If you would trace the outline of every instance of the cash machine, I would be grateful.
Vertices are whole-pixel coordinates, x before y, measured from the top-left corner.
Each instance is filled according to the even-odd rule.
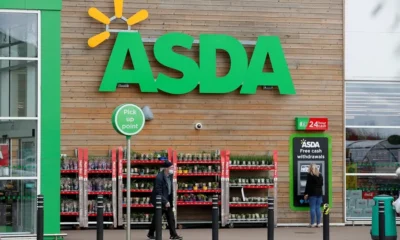
[[[325,122],[325,127],[314,128],[310,127],[310,121],[314,123],[319,121],[315,119],[311,120],[308,118],[302,118],[307,119],[306,123],[300,124],[296,118],[297,133],[291,135],[289,144],[290,146],[289,173],[290,181],[290,206],[292,210],[303,211],[310,209],[308,201],[304,199],[304,194],[309,166],[312,164],[316,164],[324,180],[323,191],[323,204],[327,202],[330,206],[332,202],[332,174],[331,167],[332,169],[331,139],[330,135],[323,132],[323,131],[327,130],[327,118]]]

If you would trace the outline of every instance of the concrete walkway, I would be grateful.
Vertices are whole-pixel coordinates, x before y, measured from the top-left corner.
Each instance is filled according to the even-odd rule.
[[[288,228],[282,227],[275,228],[275,240],[322,240],[322,228],[314,229],[302,227],[292,227]],[[232,229],[220,229],[219,240],[250,240],[254,239],[267,240],[267,229],[257,228],[236,228]],[[330,232],[330,240],[370,240],[370,227],[331,227]],[[185,240],[211,240],[211,229],[184,229],[178,230],[178,234],[184,237]],[[76,230],[74,231],[61,231],[69,234],[64,240],[96,240],[96,230]],[[105,230],[104,235],[104,240],[125,240],[125,230]],[[132,240],[146,240],[146,230],[132,230],[131,236]],[[169,235],[168,231],[163,231],[163,240],[169,240]]]

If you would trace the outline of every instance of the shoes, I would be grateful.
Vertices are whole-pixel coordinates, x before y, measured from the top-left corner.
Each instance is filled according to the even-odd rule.
[[[322,223],[320,223],[316,226],[319,228],[323,226]]]
[[[148,233],[147,237],[148,239],[153,240],[155,239],[155,236],[153,235],[149,235]]]
[[[313,228],[317,227],[317,224],[310,224],[310,227]]]
[[[171,236],[170,239],[171,240],[181,240],[184,238],[178,235],[175,236]]]

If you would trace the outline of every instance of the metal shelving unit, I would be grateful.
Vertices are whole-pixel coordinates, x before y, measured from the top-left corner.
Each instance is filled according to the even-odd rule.
[[[178,214],[179,211],[188,211],[192,208],[197,209],[203,210],[203,206],[205,211],[210,206],[209,212],[211,215],[212,196],[217,194],[220,198],[220,206],[223,204],[222,199],[222,194],[223,192],[221,179],[224,169],[224,163],[219,155],[215,156],[216,159],[212,159],[211,157],[207,157],[207,154],[201,156],[197,156],[196,159],[187,159],[186,155],[181,155],[178,157],[176,151],[173,152],[173,162],[175,171],[173,176],[174,188],[174,206],[176,206],[175,216],[178,228],[182,228],[186,224],[210,224],[211,220],[203,220],[199,219],[193,220],[181,220]],[[218,187],[206,186],[207,187],[192,185],[194,186],[182,190],[182,186],[191,181],[197,180],[196,183],[205,182],[209,182],[204,179],[213,179],[213,184],[218,183]],[[205,199],[201,200],[197,199],[195,201],[183,200],[182,197],[191,194],[202,194],[208,197]],[[204,169],[207,166],[207,171],[198,170],[195,168],[190,166],[203,166],[198,168]],[[187,166],[191,169],[194,168],[193,170],[188,170],[183,166]]]
[[[117,226],[121,227],[126,225],[125,210],[128,206],[126,204],[127,193],[128,191],[125,186],[126,186],[126,181],[128,181],[125,166],[127,162],[125,158],[125,152],[122,147],[120,147],[117,154],[118,164],[118,190],[117,209],[118,215],[117,222]],[[131,184],[132,189],[130,189],[132,201],[131,202],[131,208],[136,209],[131,213],[140,211],[147,212],[152,212],[153,205],[149,202],[152,191],[152,187],[143,189],[144,188],[135,188],[134,184]],[[156,168],[161,166],[164,162],[164,160],[145,159],[147,160],[131,159],[131,170],[136,168],[141,171],[145,167],[151,167]],[[147,183],[152,186],[155,179],[159,170],[155,173],[138,172],[133,172],[131,176],[131,180],[140,180]],[[150,221],[131,221],[132,226],[133,224],[143,225],[150,224],[151,218]],[[172,157],[172,151],[171,149],[167,151],[168,155],[167,159],[171,161]],[[137,201],[133,198],[137,198],[137,196],[141,196],[142,201],[137,203]],[[143,201],[143,198],[146,198],[146,201]]]
[[[60,216],[61,219],[60,224],[61,226],[66,225],[73,226],[77,228],[82,227],[82,211],[80,211],[81,201],[82,201],[81,196],[83,173],[82,169],[78,167],[83,165],[84,148],[79,148],[75,150],[75,157],[68,158],[66,154],[61,154],[61,160],[62,158],[60,174],[61,172],[61,180],[60,193],[61,197]]]
[[[249,165],[232,165],[229,151],[226,155],[227,161],[230,163],[227,169],[226,180],[228,186],[225,189],[226,193],[229,197],[229,200],[232,199],[230,189],[240,188],[242,195],[242,200],[246,200],[245,191],[267,191],[265,198],[270,196],[270,190],[272,190],[274,199],[275,209],[277,208],[277,151],[274,151],[272,158],[274,159],[271,165]],[[267,224],[267,218],[254,218],[254,215],[260,216],[261,215],[267,215],[264,213],[259,213],[260,209],[264,209],[265,213],[268,207],[268,203],[264,201],[265,202],[260,202],[258,198],[258,201],[244,201],[238,202],[239,201],[232,202],[231,200],[226,207],[227,209],[225,217],[227,216],[226,223],[230,228],[234,228],[234,224]],[[261,183],[242,183],[244,182],[236,183],[231,183],[230,180],[231,175],[231,171],[239,172],[242,171],[248,172],[252,171],[263,172],[268,172],[269,178],[267,178],[268,181]],[[231,209],[251,209],[252,213],[240,214],[235,214],[231,213]],[[246,218],[240,217],[236,218],[232,218],[232,215],[253,215],[253,218]],[[276,226],[277,220],[276,213],[274,221]],[[273,171],[273,177],[269,174]]]
[[[75,175],[79,184],[78,189],[62,189],[60,192],[62,198],[73,198],[78,202],[75,211],[61,211],[61,225],[70,225],[79,228],[86,228],[90,225],[96,225],[95,217],[97,216],[96,203],[96,197],[99,195],[103,195],[109,202],[105,209],[104,216],[105,219],[104,224],[116,227],[116,208],[117,202],[116,189],[117,191],[116,180],[117,171],[116,164],[116,149],[110,151],[110,157],[102,157],[106,163],[100,166],[92,166],[89,162],[88,149],[78,148],[76,151],[77,161],[76,168],[74,164],[74,169],[61,169],[61,176],[68,176]],[[93,184],[93,176],[97,176],[96,180],[100,180],[103,183],[97,184]],[[76,218],[76,221],[71,220]]]

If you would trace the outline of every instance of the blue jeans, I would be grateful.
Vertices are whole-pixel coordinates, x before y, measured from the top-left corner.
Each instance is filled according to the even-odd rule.
[[[320,208],[322,203],[322,196],[310,196],[309,198],[310,212],[311,224],[320,224],[321,222],[321,212]],[[316,223],[315,221],[316,218]]]

